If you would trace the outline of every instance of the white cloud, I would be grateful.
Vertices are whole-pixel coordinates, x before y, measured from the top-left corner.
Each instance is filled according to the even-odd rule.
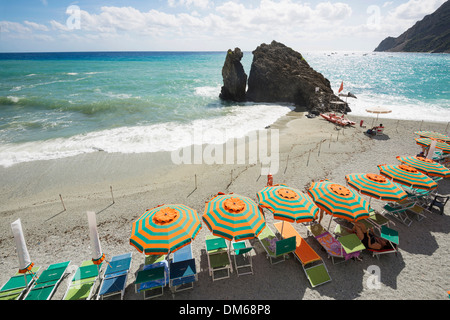
[[[202,9],[207,9],[210,5],[210,1],[208,0],[168,0],[168,5],[171,7],[183,6],[190,7],[194,6]]]
[[[24,24],[36,30],[41,31],[49,31],[49,28],[46,26],[42,24],[40,24],[33,22],[28,21],[24,21]]]
[[[429,0],[425,1],[421,0],[409,0],[409,1],[400,5],[393,10],[390,14],[394,17],[398,19],[413,20],[417,20],[422,19],[426,15],[434,12],[439,6],[443,4],[446,0]]]
[[[30,33],[32,30],[29,28],[20,23],[8,21],[0,21],[0,27],[2,32],[13,33]]]

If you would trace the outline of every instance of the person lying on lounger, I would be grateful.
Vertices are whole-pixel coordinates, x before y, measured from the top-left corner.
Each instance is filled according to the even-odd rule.
[[[380,250],[384,249],[391,248],[388,242],[388,241],[374,235],[373,230],[369,231],[363,223],[359,222],[355,222],[352,231],[355,232],[358,237],[365,247],[368,248],[376,250]]]

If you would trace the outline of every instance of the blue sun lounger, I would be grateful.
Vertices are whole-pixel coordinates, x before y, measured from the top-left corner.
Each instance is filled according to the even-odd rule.
[[[194,283],[197,279],[196,264],[195,259],[193,259],[191,243],[173,253],[173,257],[172,261],[170,265],[170,274],[169,285],[172,292],[177,292],[186,290],[194,288]]]
[[[111,261],[107,263],[107,267],[104,274],[97,298],[98,299],[120,294],[122,300],[124,295],[127,279],[131,263],[132,254],[128,253],[124,254],[112,257]]]
[[[166,255],[152,255],[146,257],[144,266],[142,270],[138,271],[135,282],[135,293],[144,292],[144,299],[149,299],[157,297],[162,296],[164,292],[164,287],[168,284],[169,280],[169,266]]]

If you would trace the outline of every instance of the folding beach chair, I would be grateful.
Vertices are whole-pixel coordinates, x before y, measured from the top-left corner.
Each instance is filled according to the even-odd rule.
[[[369,212],[369,216],[367,219],[363,219],[362,221],[366,221],[370,223],[372,226],[377,228],[378,230],[381,229],[381,226],[385,225],[389,227],[392,224],[394,224],[393,221],[392,221],[383,215],[384,214],[379,213],[373,209],[370,209]]]
[[[253,271],[251,251],[253,250],[253,247],[248,244],[247,241],[241,241],[232,243],[233,250],[234,256],[233,254],[235,265],[236,271],[238,276],[243,275],[247,275],[252,274],[253,276]]]
[[[329,258],[331,257],[333,264],[336,264],[335,259],[339,258],[343,259],[337,263],[348,261],[350,258],[354,258],[360,255],[361,251],[365,249],[364,245],[361,242],[354,234],[350,233],[343,235],[338,238],[336,238],[319,224],[315,224],[308,227],[308,231],[312,233],[314,237],[326,251]]]
[[[24,298],[24,300],[50,300],[63,277],[71,261],[65,261],[67,262],[58,263],[50,265],[48,268],[41,273],[31,289],[28,292]]]
[[[92,260],[87,260],[82,262],[82,264],[77,269],[69,284],[65,294],[62,300],[88,300],[92,299],[94,287],[98,279],[99,279],[99,275],[102,265],[95,265]]]
[[[394,253],[396,256],[398,252],[399,238],[399,236],[398,231],[392,229],[386,226],[382,226],[381,229],[380,233],[380,237],[388,241],[389,245],[389,247],[388,248],[378,249],[367,248],[369,252],[372,252],[372,256],[376,256],[378,260],[379,259],[379,255],[384,254]]]
[[[194,285],[194,282],[198,280],[197,276],[196,267],[196,262],[192,254],[192,248],[191,243],[173,253],[173,257],[169,269],[170,273],[169,282],[169,287],[173,293],[190,289],[193,289]]]
[[[128,253],[119,255],[112,257],[111,261],[107,262],[107,267],[102,278],[102,282],[97,296],[97,300],[116,295],[120,294],[120,298],[122,299],[125,292],[126,284],[127,279],[129,271],[131,265],[132,253]]]
[[[258,239],[261,244],[266,251],[266,255],[270,260],[271,264],[276,264],[285,261],[287,255],[292,252],[296,250],[296,241],[294,236],[282,239],[278,239],[275,234],[270,228],[267,224],[266,225],[262,232],[259,234]]]
[[[312,287],[316,287],[317,286],[331,281],[331,278],[325,265],[322,259],[312,248],[300,235],[290,223],[284,223],[284,227],[281,222],[275,224],[275,226],[280,233],[280,235],[282,231],[282,237],[293,237],[296,239],[294,255],[301,264],[306,276]]]
[[[156,262],[149,264],[144,264],[143,270],[138,271],[137,276],[135,282],[135,293],[144,292],[144,299],[149,299],[157,297],[162,296],[164,292],[164,288],[169,282],[169,265],[165,255],[155,257],[159,257]]]
[[[394,202],[390,203],[387,203],[383,208],[382,214],[384,213],[389,214],[396,218],[409,227],[411,225],[412,221],[408,216],[406,212],[410,208],[414,207],[415,203],[416,202]]]
[[[231,262],[228,250],[226,244],[225,239],[217,236],[208,235],[205,240],[209,272],[212,277],[213,281],[224,279],[230,277],[231,266]],[[214,276],[217,273],[224,273],[224,275],[219,277]]]
[[[36,279],[35,275],[36,275],[40,268],[41,267],[33,267],[31,271],[24,274],[18,272],[13,276],[1,287],[0,292],[0,300],[19,300],[26,291],[32,286]]]
[[[431,213],[431,209],[434,207],[436,207],[438,208],[441,215],[444,215],[444,209],[446,204],[450,198],[450,196],[435,195],[434,199],[433,199],[429,205],[428,209]]]

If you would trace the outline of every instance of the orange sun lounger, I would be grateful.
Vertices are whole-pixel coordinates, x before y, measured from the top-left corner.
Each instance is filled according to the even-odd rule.
[[[288,238],[294,236],[296,237],[296,249],[294,252],[294,256],[298,259],[302,266],[307,278],[310,282],[312,287],[331,281],[328,271],[322,259],[306,241],[307,240],[303,239],[290,223],[286,222],[279,222],[274,224],[274,225],[280,234],[282,238]]]

